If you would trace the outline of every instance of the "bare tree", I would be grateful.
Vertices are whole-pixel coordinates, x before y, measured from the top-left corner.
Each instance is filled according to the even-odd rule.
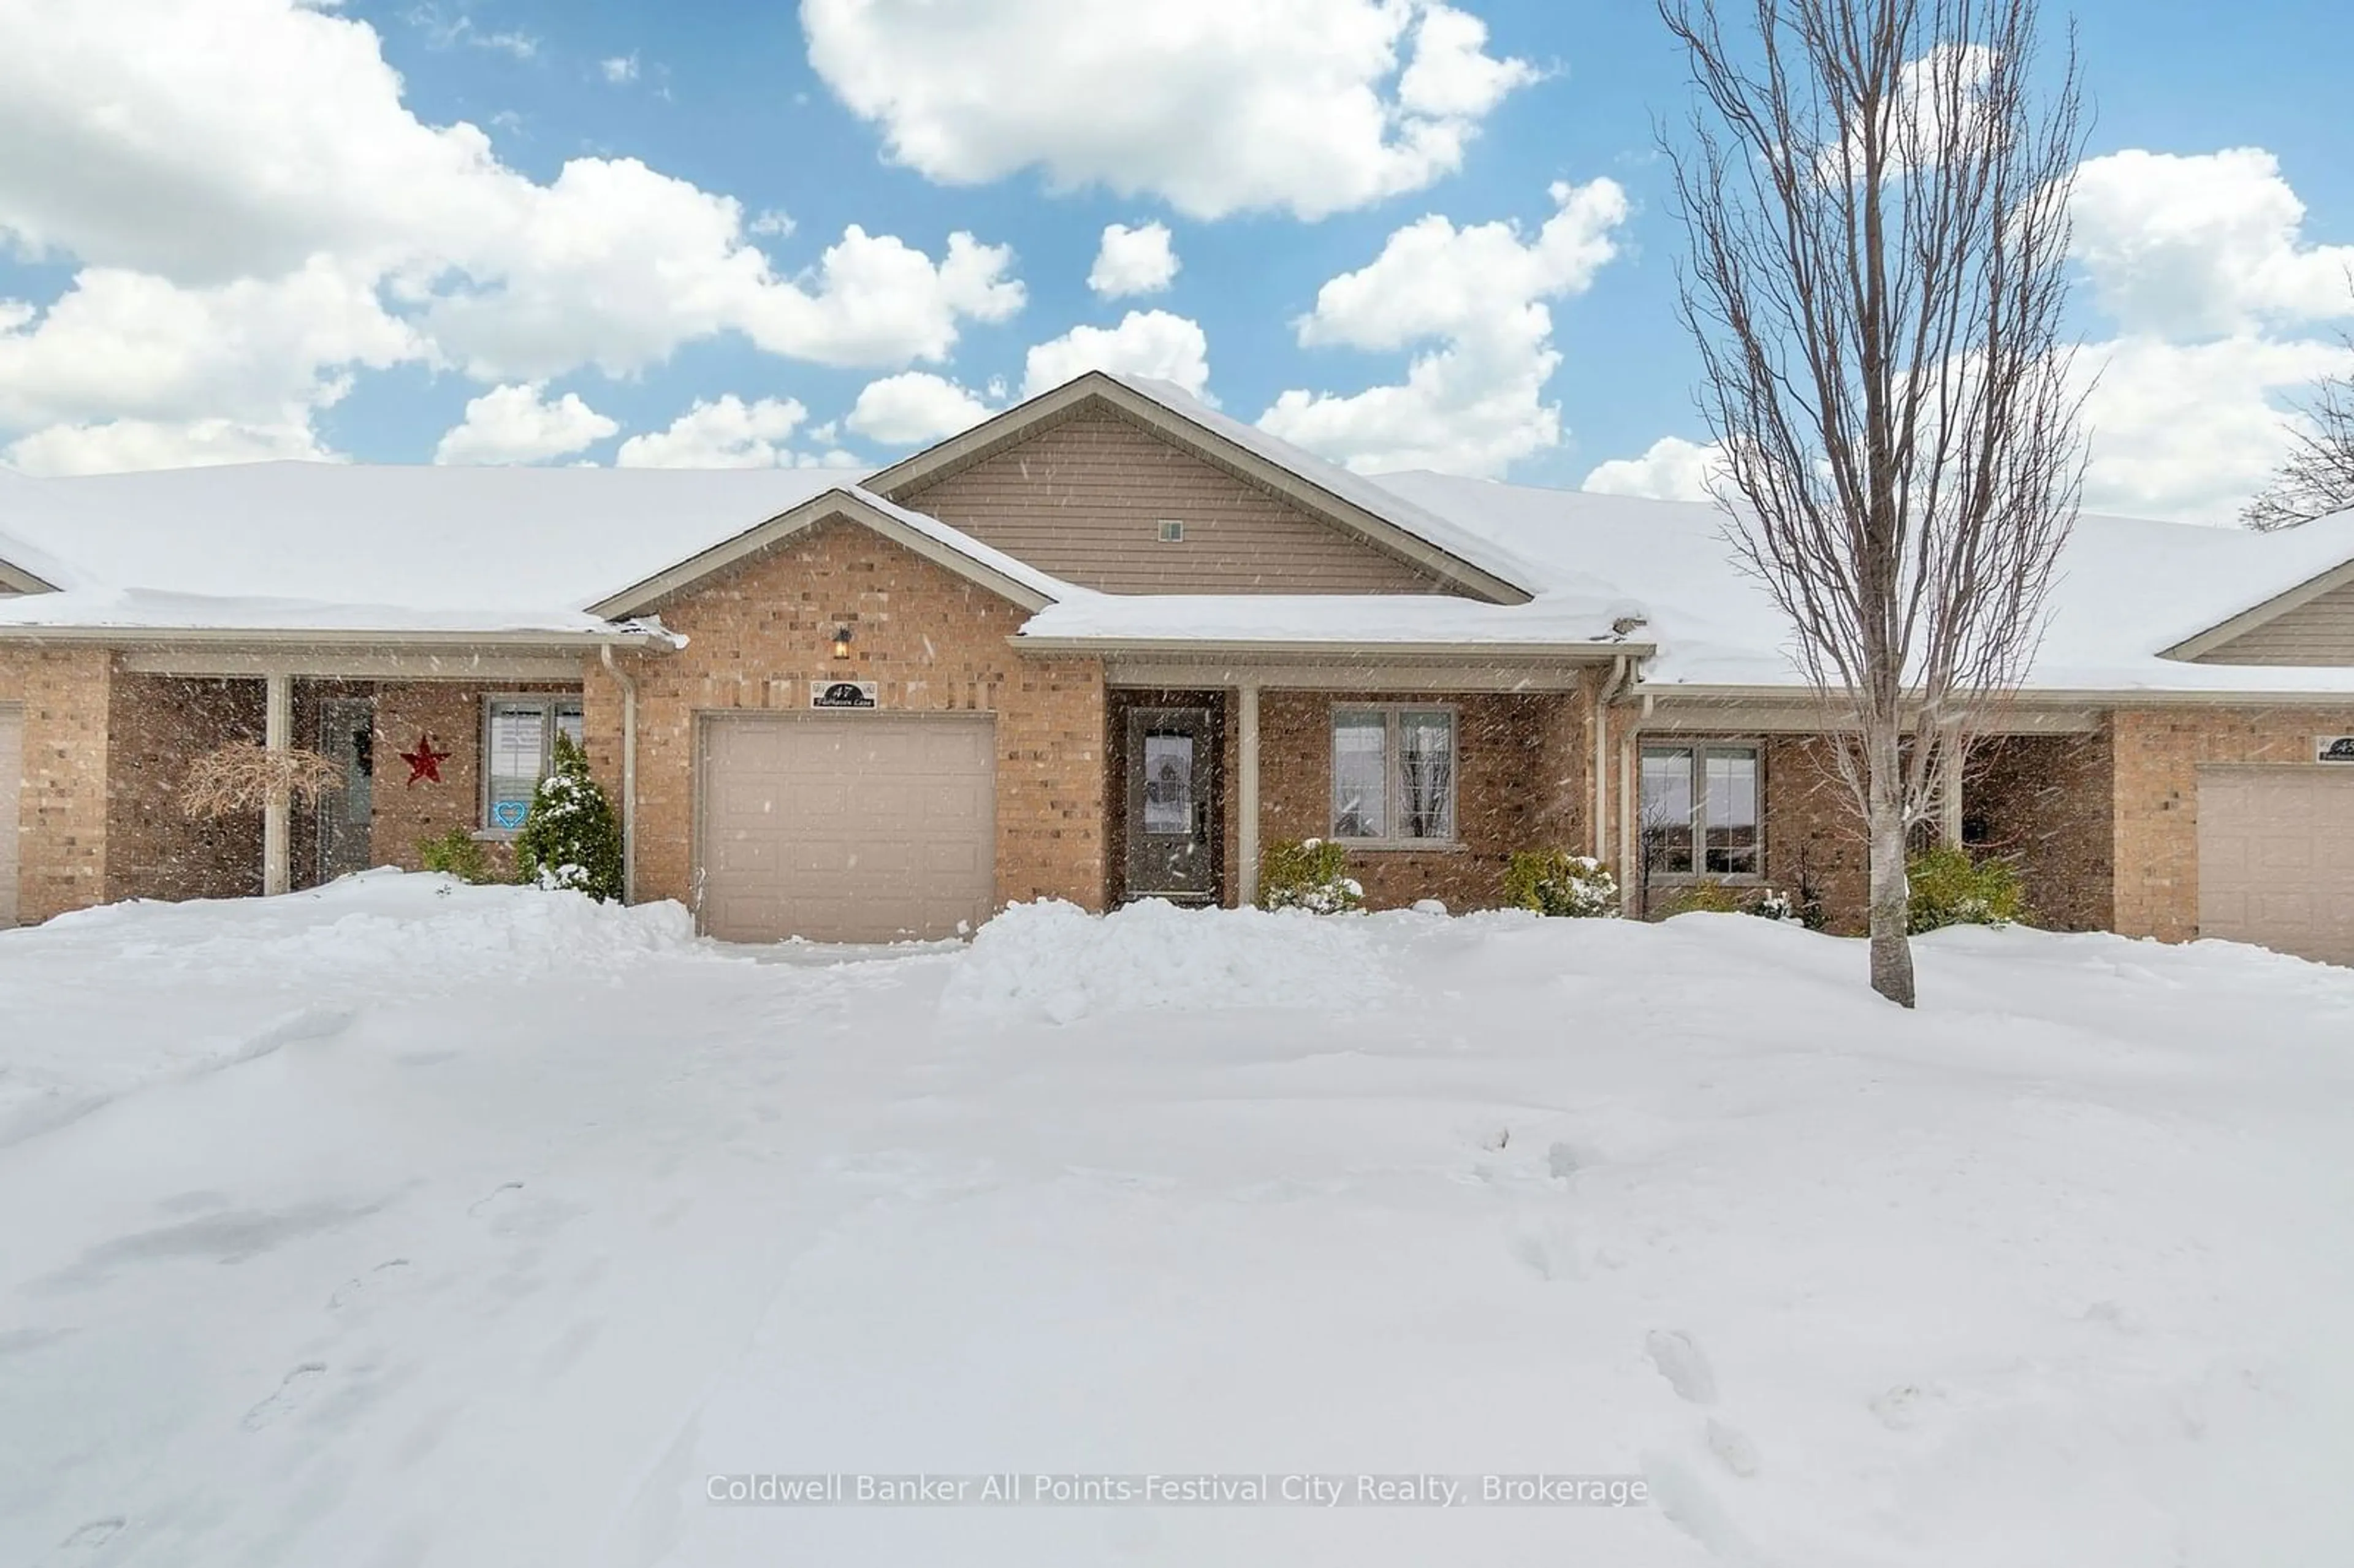
[[[2035,0],[1659,0],[1664,19],[1687,51],[1696,91],[1689,146],[1667,145],[1691,249],[1681,303],[1706,370],[1699,402],[1723,454],[1718,493],[1738,556],[1791,620],[1797,662],[1819,695],[1840,768],[1869,833],[1872,984],[1893,1001],[1914,1005],[1905,868],[1908,830],[1931,817],[1991,709],[2017,688],[2039,642],[2054,562],[2073,524],[2082,485],[2081,391],[2062,334],[2072,176],[2083,147],[2081,99],[2073,48],[2039,103]],[[1720,10],[1734,6],[1748,24],[1730,35]]]
[[[2324,378],[2302,410],[2306,422],[2293,429],[2293,449],[2272,482],[2243,511],[2243,520],[2252,530],[2269,531],[2293,526],[2354,506],[2354,373]],[[2354,337],[2348,338],[2348,348],[2354,351]]]

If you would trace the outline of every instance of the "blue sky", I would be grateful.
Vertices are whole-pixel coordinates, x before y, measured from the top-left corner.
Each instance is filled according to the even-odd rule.
[[[0,459],[37,473],[289,454],[379,461],[885,461],[1055,372],[1098,361],[1187,378],[1231,410],[1361,467],[1441,466],[1541,482],[1687,493],[1700,471],[1690,353],[1671,312],[1678,231],[1653,132],[1681,111],[1682,68],[1649,5],[1576,7],[1517,0],[1218,0],[1149,14],[1118,0],[808,0],[806,6],[417,0],[86,0],[47,19],[0,22]],[[2094,109],[2079,323],[2107,378],[2094,401],[2095,505],[2223,521],[2279,455],[2284,406],[2314,376],[2338,369],[2354,302],[2354,197],[2322,5],[2246,5],[2231,16],[2175,3],[2093,5],[2076,12]],[[1163,225],[1179,268],[1165,288],[1107,296],[1087,284],[1106,227]],[[818,270],[852,227],[889,246]],[[1036,40],[1052,16],[1068,58],[1041,58]]]

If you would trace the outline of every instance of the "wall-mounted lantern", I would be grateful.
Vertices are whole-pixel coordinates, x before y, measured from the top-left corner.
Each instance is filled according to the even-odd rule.
[[[832,655],[835,660],[846,660],[851,656],[852,629],[846,624],[837,626],[833,633]]]

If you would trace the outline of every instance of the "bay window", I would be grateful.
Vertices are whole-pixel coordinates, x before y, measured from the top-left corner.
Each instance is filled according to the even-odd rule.
[[[1452,708],[1401,706],[1339,706],[1332,712],[1331,837],[1361,843],[1450,843],[1456,837],[1457,716]]]
[[[1640,818],[1644,870],[1651,877],[1702,876],[1741,879],[1759,877],[1763,872],[1759,748],[1753,745],[1644,746],[1641,755]]]

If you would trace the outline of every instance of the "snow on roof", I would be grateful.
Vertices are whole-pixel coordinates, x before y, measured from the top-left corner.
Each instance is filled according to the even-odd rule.
[[[37,481],[16,477],[0,493],[0,529],[71,567],[70,585],[96,595],[41,595],[0,604],[0,623],[274,627],[289,618],[301,627],[380,611],[379,629],[567,630],[601,624],[578,610],[861,475],[842,470],[774,469],[718,471],[387,466],[286,461]]]
[[[1111,380],[1355,506],[1523,590],[1534,592],[1544,576],[1537,567],[1488,531],[1469,527],[1419,503],[1410,494],[1353,471],[1206,405],[1172,382],[1105,371]]]
[[[58,588],[80,586],[84,577],[52,551],[34,542],[33,534],[69,534],[79,525],[82,511],[53,485],[0,466],[0,562]]]
[[[2272,692],[2285,694],[2354,690],[2354,669],[2202,665],[2159,658],[2162,651],[2354,557],[2354,511],[2280,533],[2096,516],[2082,517],[2062,557],[2046,635],[2027,684],[2046,691]],[[1661,650],[1645,671],[1651,686],[1793,686],[1803,683],[1788,655],[1788,626],[1759,586],[1740,571],[1725,538],[1726,517],[1713,506],[1546,489],[1415,471],[1381,476],[1381,484],[1533,563],[1543,583],[1590,585],[1597,579],[1642,607],[1651,624],[1638,635]]]
[[[1450,594],[1386,595],[1116,595],[1078,590],[1032,617],[1019,634],[1026,640],[1097,642],[1109,646],[1180,641],[1220,643],[1322,643],[1345,647],[1423,644],[1555,648],[1646,641],[1639,629],[1629,638],[1615,631],[1613,622],[1641,611],[1598,582],[1581,588],[1566,587],[1546,591],[1527,604],[1504,606]]]
[[[507,634],[571,634],[610,637],[622,628],[586,612],[466,607],[418,607],[243,596],[188,595],[147,588],[90,588],[0,599],[0,627],[103,630],[196,632],[316,633],[332,639],[362,633],[482,638]]]

